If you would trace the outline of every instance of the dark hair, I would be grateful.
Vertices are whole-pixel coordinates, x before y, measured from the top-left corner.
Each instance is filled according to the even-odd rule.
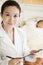
[[[43,22],[43,20],[39,20],[36,24],[36,27],[38,27],[38,24],[41,22]]]
[[[19,13],[21,13],[21,9],[20,5],[15,1],[11,0],[9,1],[5,1],[2,6],[1,9],[1,14],[3,14],[3,10],[4,11],[6,7],[11,6],[15,6],[19,9]]]

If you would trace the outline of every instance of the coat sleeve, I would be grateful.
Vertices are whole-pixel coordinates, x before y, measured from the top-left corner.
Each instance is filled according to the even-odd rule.
[[[5,52],[6,53],[2,48],[0,43],[0,65],[8,65],[8,63],[10,59],[6,57],[6,56]]]
[[[10,59],[6,57],[2,51],[1,49],[0,51],[0,65],[8,65],[8,63]]]
[[[22,42],[23,46],[22,44],[23,48],[22,46],[23,50],[23,54],[24,56],[28,54],[29,54],[30,49],[29,48],[27,41],[27,37],[26,32],[23,28],[22,30],[22,36],[23,34],[22,38]]]
[[[2,41],[2,36],[0,36],[0,65],[8,65],[8,63],[10,59],[5,56],[5,52],[6,53],[2,48],[4,47],[1,46],[2,44],[1,45]]]
[[[8,65],[9,60],[8,62],[8,60],[4,60],[0,59],[0,65]]]
[[[27,38],[26,33],[27,32],[23,31],[23,52],[24,54],[23,55],[25,56],[30,54],[30,50],[28,45],[27,42]],[[24,60],[31,62],[33,62],[37,60],[31,57],[32,56],[28,56],[24,58],[26,59]]]

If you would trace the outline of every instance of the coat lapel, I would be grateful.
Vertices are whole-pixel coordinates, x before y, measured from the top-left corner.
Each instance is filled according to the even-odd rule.
[[[6,54],[13,57],[17,57],[18,55],[17,56],[17,52],[15,48],[15,47],[10,39],[7,34],[4,30],[5,29],[1,28],[1,32],[3,36],[3,41],[2,42],[4,43],[1,44],[4,51],[5,49]]]
[[[13,29],[15,29],[14,36],[14,45],[12,42],[5,31],[4,30],[2,27],[1,30],[3,37],[3,42],[2,47],[4,51],[5,49],[6,54],[10,56],[15,57],[22,56],[22,49],[23,51],[22,47],[22,43],[21,39],[22,39],[20,30],[19,30],[15,28]]]
[[[23,51],[22,44],[22,35],[20,30],[18,29],[20,28],[15,28],[15,47],[17,51],[18,55],[18,56],[22,56],[22,49]]]

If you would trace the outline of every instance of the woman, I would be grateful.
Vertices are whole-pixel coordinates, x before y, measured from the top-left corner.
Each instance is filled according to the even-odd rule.
[[[1,14],[2,20],[0,28],[0,65],[23,65],[23,58],[20,59],[19,57],[21,57],[25,55],[29,54],[29,50],[26,44],[26,39],[25,34],[22,29],[16,27],[17,22],[18,23],[21,11],[21,9],[18,3],[14,1],[10,0],[12,1],[7,1],[2,5],[1,10]],[[7,56],[9,56],[15,58],[17,59],[12,59]],[[29,58],[29,60],[30,60],[30,59]]]

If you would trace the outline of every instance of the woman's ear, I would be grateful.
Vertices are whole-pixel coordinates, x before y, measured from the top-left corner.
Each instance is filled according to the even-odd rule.
[[[3,20],[2,17],[1,11],[0,13],[0,20],[2,21]]]
[[[1,17],[1,13],[0,11],[0,15]]]
[[[2,17],[1,12],[0,13],[0,17]]]
[[[1,13],[0,11],[0,15],[1,17]]]

